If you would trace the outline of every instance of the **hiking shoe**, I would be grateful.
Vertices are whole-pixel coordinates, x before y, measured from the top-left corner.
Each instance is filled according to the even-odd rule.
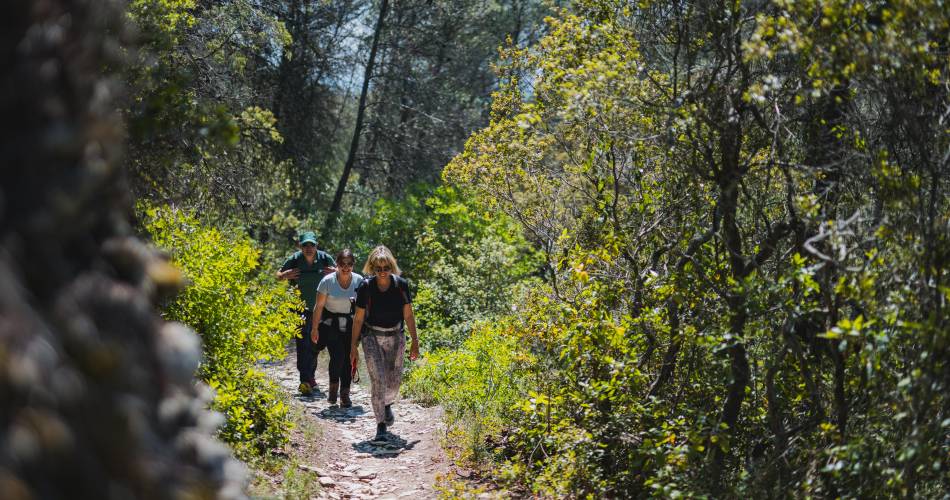
[[[311,385],[307,382],[303,380],[298,387],[300,394],[305,395],[309,395],[312,393],[312,389]]]
[[[340,388],[340,406],[343,408],[348,408],[352,407],[352,402],[350,398],[350,386]]]
[[[329,384],[327,400],[329,404],[334,405],[337,403],[337,399],[339,387],[339,382],[332,382]]]
[[[385,425],[390,426],[394,424],[395,418],[394,414],[391,408],[392,404],[385,406]]]
[[[374,443],[383,443],[388,442],[388,438],[387,427],[385,423],[378,423],[375,437],[369,442]]]

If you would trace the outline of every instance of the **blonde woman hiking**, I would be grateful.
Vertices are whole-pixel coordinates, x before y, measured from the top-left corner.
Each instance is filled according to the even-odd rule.
[[[395,417],[391,407],[397,397],[401,383],[406,340],[404,330],[408,330],[411,338],[410,359],[415,360],[419,353],[419,345],[408,284],[402,277],[395,258],[387,247],[380,245],[371,252],[363,268],[364,276],[368,276],[357,289],[356,310],[354,317],[352,344],[350,354],[352,363],[356,362],[358,341],[362,336],[362,344],[367,370],[371,380],[371,401],[377,424],[377,430],[373,442],[383,442],[387,440],[387,428],[393,424]]]

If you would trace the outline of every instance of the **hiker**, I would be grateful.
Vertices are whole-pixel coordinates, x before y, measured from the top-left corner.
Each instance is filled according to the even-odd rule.
[[[389,249],[382,245],[376,247],[370,254],[363,268],[364,275],[373,274],[368,279],[364,279],[357,291],[353,336],[350,356],[353,364],[357,358],[357,343],[361,337],[367,371],[371,381],[371,401],[377,424],[377,432],[373,441],[386,441],[387,427],[393,424],[395,417],[391,407],[398,394],[402,378],[406,338],[403,329],[407,328],[411,337],[410,360],[418,358],[419,346],[408,285],[401,275],[396,260]]]
[[[299,337],[295,338],[297,363],[300,380],[299,390],[302,395],[310,395],[317,387],[315,376],[318,352],[325,347],[325,343],[312,343],[311,336],[312,314],[316,304],[317,286],[324,276],[335,271],[335,264],[333,258],[325,252],[316,248],[317,240],[314,232],[309,231],[299,234],[298,250],[286,260],[277,273],[277,279],[288,280],[297,287],[307,307],[301,314],[303,322]]]
[[[356,291],[364,279],[361,275],[353,272],[355,258],[350,249],[344,249],[336,254],[336,272],[325,275],[318,285],[316,303],[313,313],[313,324],[311,332],[312,343],[316,345],[320,343],[326,345],[330,356],[329,370],[329,385],[327,401],[331,404],[336,404],[338,393],[341,407],[348,408],[353,405],[350,398],[351,370],[350,349]]]

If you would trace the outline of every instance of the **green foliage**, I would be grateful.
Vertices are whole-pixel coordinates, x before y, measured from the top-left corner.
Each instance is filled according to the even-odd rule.
[[[287,416],[288,408],[285,400],[286,394],[276,383],[255,367],[249,367],[242,371],[235,369],[220,372],[206,380],[215,391],[212,408],[225,416],[225,423],[219,434],[220,438],[231,445],[239,456],[246,457],[259,455],[279,447],[287,442],[291,426]]]
[[[630,317],[614,317],[607,306],[615,300],[613,291],[595,284],[582,293],[584,306],[576,307],[545,300],[532,301],[535,305],[520,313],[524,321],[518,329],[521,342],[532,347],[538,361],[529,367],[533,375],[524,378],[522,390],[528,395],[516,404],[506,445],[508,454],[514,454],[501,468],[501,475],[520,480],[530,478],[529,485],[537,494],[561,496],[577,491],[596,491],[605,496],[643,495],[639,482],[657,466],[650,450],[638,446],[646,436],[640,429],[653,424],[649,403],[641,397],[647,381],[634,362],[638,353],[637,338],[626,334],[630,326]]]
[[[540,269],[541,259],[537,252],[525,240],[515,222],[507,217],[494,217],[463,198],[456,190],[441,186],[426,202],[431,214],[418,237],[418,247],[423,255],[428,257],[427,265],[419,269],[419,298],[417,302],[421,327],[430,333],[425,343],[429,349],[457,346],[468,334],[475,323],[511,311],[521,294],[519,290],[533,285],[537,280],[531,279]]]
[[[358,257],[356,272],[362,272],[362,265],[369,253],[375,246],[383,244],[392,250],[405,277],[415,279],[419,268],[427,262],[427,256],[419,251],[417,240],[429,214],[425,201],[428,197],[432,187],[424,185],[415,185],[401,198],[379,198],[361,207],[345,212],[341,223],[337,225],[337,234],[332,235],[331,248],[350,246]]]
[[[255,367],[259,361],[283,359],[286,342],[296,333],[300,320],[296,312],[301,307],[300,300],[266,273],[255,274],[260,253],[251,240],[238,229],[220,229],[202,224],[194,215],[176,209],[145,206],[143,210],[145,228],[155,245],[169,252],[173,263],[186,275],[190,285],[162,309],[166,320],[179,321],[192,327],[202,337],[204,356],[197,375],[216,391],[213,407],[225,415],[226,422],[220,436],[244,456],[258,454],[283,444],[289,431],[288,410],[280,388]]]
[[[208,6],[189,0],[135,0],[128,5],[128,14],[138,29],[142,43],[125,75],[131,94],[124,114],[129,124],[130,150],[128,157],[133,191],[137,198],[159,204],[170,203],[189,207],[202,213],[206,220],[239,221],[262,241],[273,234],[267,222],[290,210],[288,166],[276,153],[283,141],[268,103],[252,89],[254,74],[265,59],[274,57],[290,39],[282,23],[253,2],[237,1]]]
[[[444,171],[444,179],[497,213],[509,214],[543,248],[551,270],[550,290],[540,288],[505,332],[531,353],[519,370],[518,412],[501,413],[504,439],[497,450],[499,474],[525,485],[540,496],[829,496],[833,497],[930,496],[946,489],[948,335],[945,282],[950,261],[948,159],[946,41],[950,32],[950,15],[941,2],[652,2],[586,0],[560,13],[537,48],[507,50],[489,126],[471,137],[465,149]],[[479,380],[446,377],[443,382],[479,387]],[[452,353],[444,352],[438,362],[451,367]]]

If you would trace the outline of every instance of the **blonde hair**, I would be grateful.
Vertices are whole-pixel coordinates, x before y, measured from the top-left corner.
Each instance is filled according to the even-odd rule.
[[[387,264],[390,268],[393,275],[400,275],[401,273],[395,258],[390,250],[385,245],[379,245],[372,250],[369,255],[363,268],[364,275],[371,276],[375,273],[373,267],[377,265]]]

